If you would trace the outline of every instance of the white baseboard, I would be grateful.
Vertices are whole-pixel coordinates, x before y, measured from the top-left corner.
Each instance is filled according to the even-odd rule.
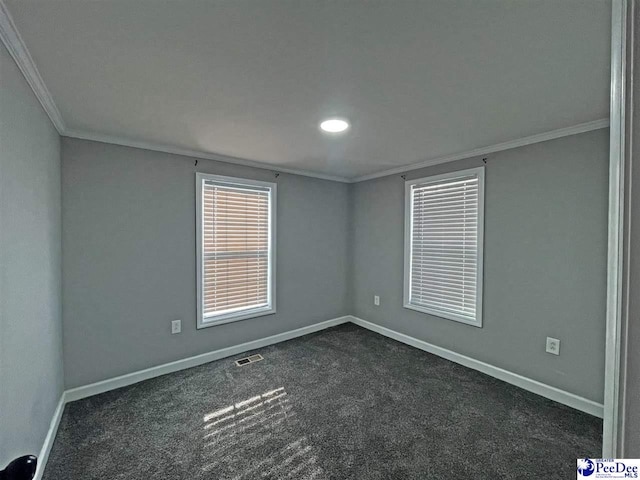
[[[486,374],[547,398],[598,417],[603,418],[603,405],[588,399],[492,365],[381,326],[351,315],[347,315],[290,331],[165,364],[68,390],[64,393],[64,402],[71,402],[126,386],[159,376],[197,366],[217,360],[278,343],[349,322],[422,350]],[[52,422],[59,422],[62,408],[60,404]]]
[[[367,321],[354,316],[348,316],[351,322],[362,327],[422,350],[478,371],[549,399],[603,419],[603,405],[585,398],[551,386],[495,366],[426,342]]]
[[[260,339],[210,352],[124,375],[65,391],[65,398],[68,403],[91,396],[126,386],[166,374],[201,365],[216,360],[278,343],[351,321],[349,316],[344,316],[311,325]]]
[[[61,420],[66,401],[64,391],[54,412],[54,413],[46,436],[42,447],[38,456],[37,467],[34,480],[41,480],[45,469],[48,458],[56,436],[59,424]]]

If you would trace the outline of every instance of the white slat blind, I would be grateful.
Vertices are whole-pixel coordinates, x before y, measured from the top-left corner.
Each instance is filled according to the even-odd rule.
[[[231,316],[251,310],[270,307],[270,292],[271,208],[272,189],[269,187],[204,180],[202,184],[201,199],[202,224],[201,233],[201,305],[203,322]]]
[[[481,236],[483,171],[475,170],[425,179],[412,183],[408,191],[410,203],[410,266],[408,273],[408,303],[427,312],[468,323],[477,324],[481,322],[479,309],[481,292]]]

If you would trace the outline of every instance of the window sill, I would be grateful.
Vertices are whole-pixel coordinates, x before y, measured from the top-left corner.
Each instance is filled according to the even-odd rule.
[[[479,328],[482,328],[482,319],[471,320],[465,317],[456,314],[414,305],[406,302],[403,306],[408,309],[428,314],[432,316],[454,321]]]
[[[276,308],[268,306],[270,307],[263,307],[256,309],[237,312],[217,317],[213,317],[209,320],[203,319],[198,319],[197,328],[200,329],[245,320],[262,316],[274,314],[276,313]]]

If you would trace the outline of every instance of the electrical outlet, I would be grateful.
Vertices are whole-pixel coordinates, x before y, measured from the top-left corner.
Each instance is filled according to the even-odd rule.
[[[555,338],[547,337],[546,342],[546,352],[551,354],[558,355],[560,354],[560,340]]]
[[[377,295],[375,295],[374,298],[374,304],[375,306],[379,306],[380,304],[380,297]]]
[[[175,320],[171,322],[171,332],[172,334],[176,334],[181,333],[181,320]]]

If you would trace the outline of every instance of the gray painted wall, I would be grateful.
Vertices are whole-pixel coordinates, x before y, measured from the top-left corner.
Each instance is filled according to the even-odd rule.
[[[32,453],[38,456],[63,389],[60,277],[61,259],[60,152],[59,137],[4,45],[0,45],[0,468],[16,456]]]
[[[625,458],[640,458],[640,347],[640,269],[640,188],[640,130],[640,84],[637,75],[634,80],[633,91],[633,128],[631,142],[633,151],[631,182],[633,186],[630,199],[631,217],[629,228],[630,240],[629,275],[629,283],[627,287],[629,294],[629,308],[627,332],[627,354],[625,394],[626,401],[625,418]],[[634,72],[640,72],[640,16],[636,12],[634,29]],[[635,1],[635,11],[640,13],[640,1]]]
[[[489,157],[486,172],[484,295],[484,328],[478,328],[405,309],[402,305],[403,271],[403,218],[404,181],[397,175],[355,184],[353,194],[353,313],[361,318],[559,388],[598,402],[603,402],[603,383],[605,334],[608,130],[604,129],[493,154]],[[409,179],[482,165],[482,159],[471,159],[410,172]],[[547,335],[561,340],[561,356],[544,353]],[[379,308],[373,305],[374,294],[382,296]]]
[[[64,138],[62,142],[63,184],[63,266],[64,360],[67,387],[71,388],[274,334],[348,314],[347,293],[348,238],[348,185],[300,176],[281,174],[276,180],[272,171],[202,160],[195,166],[192,158],[80,140]],[[196,330],[195,259],[195,172],[202,172],[278,182],[277,230],[277,314]],[[170,320],[183,319],[183,333],[170,335]]]
[[[278,181],[278,314],[196,331],[195,326],[195,197],[193,176],[196,171],[273,181],[271,171],[201,160],[196,168],[191,158],[80,140],[63,139],[63,290],[66,385],[71,388],[351,313],[360,317],[596,401],[602,401],[604,352],[608,131],[602,130],[494,154],[488,159],[485,246],[485,325],[482,330],[402,308],[403,207],[404,183],[398,175],[351,185],[282,174]],[[471,159],[409,173],[408,179],[479,165],[482,159]],[[545,336],[561,338],[563,352],[558,358],[544,353]],[[170,320],[183,319],[183,334],[170,335]],[[375,293],[382,296],[382,305],[374,308],[372,298]]]

